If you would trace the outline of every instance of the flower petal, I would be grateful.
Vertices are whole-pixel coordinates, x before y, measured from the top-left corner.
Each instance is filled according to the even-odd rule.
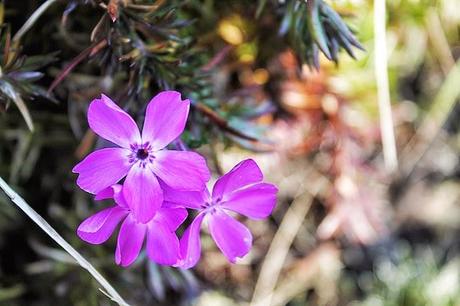
[[[202,156],[196,153],[187,151],[181,151],[163,150],[155,153],[155,161],[152,167],[153,171],[165,184],[174,189],[182,191],[200,191],[205,188],[205,184],[210,178],[210,173],[205,160]]]
[[[169,229],[167,224],[161,223],[163,222],[154,221],[149,223],[148,229],[147,242],[147,253],[150,259],[159,264],[164,265],[173,265],[177,263],[180,258],[179,253],[179,241],[175,233]]]
[[[246,188],[240,189],[230,194],[225,201],[221,205],[221,207],[234,211],[253,219],[260,219],[265,218],[270,215],[276,203],[276,194],[278,190],[274,185],[266,183],[257,183]]]
[[[105,188],[97,193],[95,196],[94,200],[99,201],[99,200],[112,199],[114,194],[114,192],[112,188],[112,186]]]
[[[203,204],[210,201],[210,196],[209,192],[207,188],[205,188],[201,191],[180,191],[173,189],[160,181],[160,185],[163,191],[164,197],[164,206],[172,207],[176,206],[177,207],[184,207],[194,209],[200,209]]]
[[[163,201],[163,194],[157,179],[149,167],[143,167],[139,164],[137,164],[132,167],[127,176],[124,184],[123,191],[124,198],[129,206],[132,210],[134,216],[138,222],[145,223],[149,222],[160,207]]]
[[[121,207],[126,208],[124,209],[129,209],[129,206],[126,201],[123,192],[123,185],[117,184],[112,186],[113,193],[113,197],[116,203]]]
[[[245,186],[262,181],[263,175],[260,169],[254,160],[248,159],[239,163],[232,169],[227,173],[217,180],[212,192],[212,196],[214,199],[221,198],[225,198],[225,195]]]
[[[143,142],[150,142],[154,150],[159,150],[165,147],[182,133],[185,127],[188,115],[190,104],[189,100],[181,101],[181,93],[174,91],[163,91],[155,96],[150,102],[147,107],[145,119],[142,134],[142,138]]]
[[[131,213],[125,220],[122,225],[119,233],[115,255],[115,260],[117,264],[125,267],[128,266],[134,262],[138,256],[143,244],[144,239],[147,225],[141,223],[137,223]]]
[[[98,193],[96,195],[94,199],[97,200],[114,199],[117,204],[121,207],[127,209],[129,208],[124,198],[122,185],[120,184],[116,184],[111,186],[104,189]]]
[[[119,107],[109,98],[105,95],[101,95],[101,99],[96,99],[91,102],[88,109],[88,122],[91,129],[97,134],[103,138],[113,143],[125,148],[129,148],[132,143],[141,143],[140,133],[137,125],[131,117]]]
[[[252,236],[248,228],[221,210],[217,210],[207,216],[207,219],[210,233],[219,248],[228,259],[230,262],[235,263],[237,258],[245,256],[250,250],[252,243]]]
[[[179,226],[184,222],[187,217],[188,214],[186,209],[177,207],[173,208],[167,208],[161,207],[157,212],[154,217],[154,220],[163,224],[167,225],[170,231],[176,231]]]
[[[80,225],[77,230],[77,235],[83,240],[89,243],[94,244],[100,244],[106,241],[112,234],[115,228],[118,224],[129,212],[117,206],[113,206],[113,207],[105,209],[84,220]]]
[[[180,251],[181,259],[177,266],[181,268],[188,269],[196,265],[199,259],[201,254],[201,250],[200,231],[202,222],[205,215],[204,213],[199,213],[192,222],[190,226],[186,229],[183,235],[180,240]]]
[[[77,185],[82,189],[88,192],[95,194],[116,183],[127,174],[131,166],[128,159],[129,151],[121,148],[105,148],[93,152],[74,167],[72,171],[79,174],[77,181]]]

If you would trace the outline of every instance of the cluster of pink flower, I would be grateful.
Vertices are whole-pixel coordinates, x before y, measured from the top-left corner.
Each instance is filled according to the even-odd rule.
[[[122,222],[118,235],[115,260],[118,265],[127,266],[135,261],[146,239],[147,257],[159,264],[187,268],[193,267],[199,260],[201,251],[200,234],[201,223],[207,222],[210,234],[223,254],[232,262],[248,253],[252,244],[252,236],[248,228],[227,213],[235,212],[253,219],[265,218],[271,213],[276,203],[277,187],[263,182],[263,175],[255,162],[249,159],[241,162],[225,175],[218,179],[210,194],[205,184],[210,180],[210,172],[203,157],[194,152],[170,150],[166,149],[167,145],[180,136],[185,127],[190,107],[190,100],[182,100],[180,93],[173,91],[163,91],[153,98],[147,107],[142,133],[133,119],[105,95],[91,102],[88,111],[89,126],[96,134],[118,146],[98,150],[91,153],[72,170],[79,174],[77,183],[80,188],[95,195],[95,200],[113,199],[115,204],[84,220],[78,228],[77,233],[80,238],[92,244],[101,244],[111,236],[118,224]],[[196,216],[179,241],[176,232],[188,215],[187,209],[198,210]]]

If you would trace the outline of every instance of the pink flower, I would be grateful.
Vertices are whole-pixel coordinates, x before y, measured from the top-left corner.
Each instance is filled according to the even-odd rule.
[[[100,244],[105,242],[110,237],[117,226],[121,221],[122,223],[118,236],[115,257],[116,263],[122,266],[128,266],[135,261],[143,245],[146,235],[147,237],[146,249],[148,257],[155,262],[162,265],[173,265],[178,263],[179,258],[179,241],[175,233],[177,229],[187,217],[187,213],[186,209],[177,207],[173,208],[159,208],[152,219],[148,223],[139,222],[136,216],[125,201],[123,189],[122,185],[115,185],[99,192],[95,199],[100,200],[107,198],[114,198],[116,205],[98,212],[81,223],[77,230],[78,236],[83,240],[92,244]]]
[[[132,210],[132,215],[138,222],[147,224],[153,217],[163,202],[163,193],[159,180],[172,189],[183,191],[199,191],[203,189],[210,176],[205,159],[197,153],[191,152],[166,150],[165,147],[183,132],[188,115],[190,104],[189,100],[182,101],[180,93],[173,91],[164,91],[155,96],[148,104],[142,132],[142,136],[133,119],[105,95],[92,101],[88,109],[88,120],[90,128],[101,137],[119,146],[101,149],[90,154],[82,161],[74,167],[73,172],[79,174],[77,181],[78,186],[88,192],[96,194],[108,187],[115,184],[125,177],[123,192],[125,198]]]
[[[252,236],[248,228],[230,216],[227,212],[236,212],[253,219],[260,219],[268,217],[275,206],[277,189],[274,185],[262,182],[263,175],[256,163],[249,159],[241,162],[216,182],[211,195],[207,189],[200,192],[178,192],[165,187],[165,207],[185,207],[198,210],[199,213],[184,233],[180,241],[181,262],[176,265],[183,268],[193,267],[199,260],[201,251],[200,234],[201,223],[205,220],[208,224],[209,230],[218,247],[233,264],[237,258],[245,256],[250,250],[252,243]]]

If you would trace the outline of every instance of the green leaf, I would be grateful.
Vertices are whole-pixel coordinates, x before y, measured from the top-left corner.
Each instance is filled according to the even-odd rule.
[[[319,0],[311,0],[306,3],[309,10],[310,19],[309,17],[308,21],[308,25],[310,29],[313,38],[318,45],[318,46],[324,54],[329,60],[333,60],[327,43],[327,36],[320,19],[319,6]]]

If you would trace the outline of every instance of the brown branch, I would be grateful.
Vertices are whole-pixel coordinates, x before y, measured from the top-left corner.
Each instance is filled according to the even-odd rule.
[[[203,71],[208,72],[224,60],[225,58],[229,53],[231,51],[235,48],[234,47],[230,45],[228,45],[223,48],[216,54],[214,56],[208,63],[201,68]]]
[[[205,105],[200,103],[193,103],[192,106],[203,114],[216,124],[219,128],[235,136],[251,141],[256,142],[260,142],[260,140],[252,136],[247,135],[236,129],[230,126],[229,125],[227,121],[218,114],[212,110],[212,109]]]

